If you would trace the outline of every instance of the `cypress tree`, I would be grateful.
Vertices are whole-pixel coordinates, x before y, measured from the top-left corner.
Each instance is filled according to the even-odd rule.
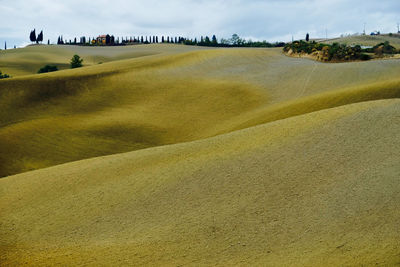
[[[7,50],[7,45],[5,40],[5,48],[3,49]]]
[[[36,42],[38,43],[43,41],[43,31],[41,31],[37,37]]]
[[[212,38],[212,43],[213,45],[217,45],[218,43],[216,36],[217,35],[213,35]]]
[[[32,32],[31,30],[30,36],[30,40],[31,42],[35,42],[36,41],[36,37],[35,28]]]
[[[309,33],[307,33],[306,36],[306,40],[308,43],[309,39]]]

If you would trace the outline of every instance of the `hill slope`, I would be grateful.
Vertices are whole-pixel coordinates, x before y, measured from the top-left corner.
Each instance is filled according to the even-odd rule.
[[[131,54],[139,54],[148,51],[166,51],[152,56],[116,61],[74,70],[67,70],[49,74],[26,76],[0,81],[0,150],[9,152],[0,154],[0,177],[82,159],[130,151],[155,146],[191,141],[221,134],[259,124],[326,108],[362,101],[398,97],[400,88],[398,77],[400,63],[394,60],[340,64],[324,64],[307,60],[288,58],[281,54],[279,49],[219,49],[179,53],[179,49],[172,46],[155,45],[133,47],[129,50]],[[28,49],[42,49],[41,46]]]
[[[113,48],[50,47],[48,52],[41,46],[2,53],[21,76],[0,81],[0,178],[0,257],[0,265],[49,266],[179,265],[346,266],[392,266],[400,263],[400,196],[400,78],[400,61],[396,60],[327,64],[284,56],[279,49],[201,49],[182,46],[151,45],[122,48]],[[75,52],[100,60],[106,58],[106,63],[41,75],[29,75],[36,66],[59,55],[60,62]],[[37,52],[44,57],[27,63],[21,59]],[[71,49],[64,54],[53,49]]]
[[[142,265],[196,265],[209,264],[224,265],[305,266],[315,265],[336,266],[340,265],[351,266],[371,265],[390,266],[399,263],[400,184],[398,180],[400,173],[400,139],[396,138],[400,130],[400,101],[396,99],[353,104],[278,121],[196,142],[167,146],[76,162],[0,179],[1,249],[1,260],[4,265]]]
[[[352,36],[337,38],[335,38],[327,40],[320,40],[321,42],[331,44],[335,42],[341,43],[342,44],[353,45],[374,46],[380,43],[387,41],[393,46],[398,49],[400,49],[400,35],[398,34],[394,34],[393,36],[385,35],[378,35],[372,36],[368,35]]]

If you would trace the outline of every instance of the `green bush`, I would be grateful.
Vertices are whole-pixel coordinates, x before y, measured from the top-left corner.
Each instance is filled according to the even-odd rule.
[[[1,70],[0,73],[0,79],[10,78],[11,77],[7,74],[2,74]]]
[[[372,48],[373,52],[378,55],[387,54],[395,54],[396,52],[396,48],[390,45],[391,44],[387,41],[386,41],[383,43],[378,44]]]
[[[79,55],[74,55],[71,60],[70,64],[72,69],[75,68],[83,67],[82,66],[83,59],[81,59]]]
[[[39,74],[42,73],[46,73],[51,72],[58,71],[58,70],[57,66],[47,65],[43,66],[45,67],[40,68],[38,72]]]
[[[284,49],[285,53],[291,50],[295,53],[305,53],[310,54],[314,52],[321,51],[320,54],[322,61],[340,60],[338,61],[346,60],[350,60],[357,59],[360,55],[361,51],[361,47],[357,46],[353,48],[342,44],[335,43],[331,45],[318,43],[314,41],[309,43],[302,41],[296,41],[291,44],[287,44]]]
[[[362,53],[360,56],[360,59],[366,61],[366,60],[370,60],[371,58],[371,56],[367,54]]]

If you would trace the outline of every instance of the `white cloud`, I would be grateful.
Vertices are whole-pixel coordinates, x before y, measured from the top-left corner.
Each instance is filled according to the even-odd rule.
[[[379,30],[383,32],[395,32],[400,12],[400,1],[396,0],[369,1],[355,0],[351,1],[337,0],[326,1],[322,0],[271,0],[267,1],[259,0],[235,0],[231,1],[223,0],[168,0],[164,1],[148,0],[111,0],[70,0],[66,1],[58,0],[0,0],[0,44],[7,40],[10,46],[27,42],[30,30],[34,28],[38,30],[44,29],[45,40],[50,39],[54,42],[61,33],[67,39],[83,36],[97,36],[98,34],[109,33],[119,36],[158,35],[180,35],[191,37],[216,34],[219,38],[228,37],[234,33],[253,39],[275,41],[288,41],[293,34],[295,38],[302,38],[305,33],[309,32],[314,36],[324,36],[327,28],[330,36],[336,36],[345,33],[362,32],[363,22],[367,22],[367,31]]]

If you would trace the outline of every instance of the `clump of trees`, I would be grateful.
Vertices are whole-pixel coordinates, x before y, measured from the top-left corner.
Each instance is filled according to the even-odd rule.
[[[7,74],[2,74],[1,70],[0,73],[0,79],[10,78],[11,77]]]
[[[371,48],[364,49],[370,53],[374,53],[376,56],[381,57],[385,54],[394,55],[392,54],[400,53],[400,51],[395,48],[396,47],[391,46],[389,42],[387,41],[383,42],[385,43],[380,43]]]
[[[200,41],[197,41],[197,38],[189,40],[184,40],[183,44],[190,45],[204,46],[215,47],[268,47],[266,48],[275,47],[282,47],[286,44],[282,42],[272,43],[271,43],[264,41],[260,42],[259,40],[255,42],[251,40],[247,40],[242,38],[238,35],[237,34],[233,34],[231,38],[227,39],[221,39],[219,43],[217,38],[214,34],[211,39],[208,36],[200,38]]]
[[[38,72],[39,74],[42,73],[46,73],[51,72],[58,71],[58,70],[57,66],[47,65],[43,66],[45,67],[40,68]]]
[[[74,55],[71,60],[70,65],[72,69],[82,67],[83,65],[82,66],[83,59],[81,59],[79,55]]]
[[[34,43],[35,41],[38,45],[39,41],[40,43],[43,42],[43,31],[41,31],[36,37],[36,33],[35,28],[34,30],[30,32],[30,41]]]
[[[311,54],[315,55],[318,60],[325,61],[340,61],[363,60],[368,60],[372,58],[358,45],[354,46],[348,46],[344,44],[333,43],[332,45],[326,44],[318,43],[314,41],[310,42],[302,41],[296,41],[285,45],[283,49],[285,53],[306,54]]]

